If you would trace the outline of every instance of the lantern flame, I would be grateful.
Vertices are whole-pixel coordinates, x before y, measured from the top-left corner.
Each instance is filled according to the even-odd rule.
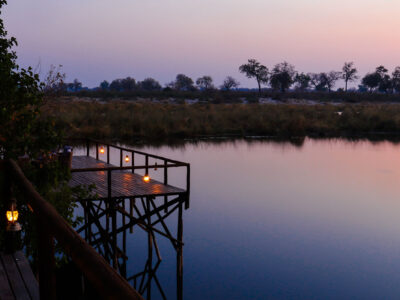
[[[6,214],[7,220],[10,222],[16,222],[18,219],[18,215],[19,217],[18,211],[14,211],[14,210],[12,211],[7,211]]]
[[[130,160],[129,156],[127,155],[126,154],[125,161],[125,162],[129,162]]]
[[[150,181],[150,177],[147,173],[143,178],[143,181],[148,182]]]
[[[105,150],[103,146],[99,148],[101,149],[98,151],[102,154],[106,153],[105,152]]]

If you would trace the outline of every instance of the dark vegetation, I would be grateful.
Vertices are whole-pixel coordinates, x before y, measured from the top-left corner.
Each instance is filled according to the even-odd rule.
[[[148,141],[163,141],[176,139],[223,136],[228,137],[260,136],[281,137],[302,137],[306,136],[321,137],[395,135],[400,134],[400,105],[392,104],[379,104],[303,105],[283,104],[279,105],[243,104],[215,104],[199,103],[190,105],[184,104],[180,105],[165,103],[114,101],[102,103],[95,101],[58,101],[48,102],[43,109],[43,116],[53,116],[56,120],[55,125],[57,130],[62,130],[70,136],[77,137],[90,137],[121,141],[133,141],[137,140]]]
[[[74,227],[80,220],[74,216],[75,201],[78,196],[86,190],[72,189],[68,186],[70,174],[57,159],[57,152],[62,146],[62,137],[54,127],[54,122],[51,117],[41,115],[41,109],[44,102],[44,85],[40,82],[39,77],[31,68],[23,69],[18,66],[16,53],[13,49],[17,44],[16,38],[8,37],[2,20],[0,19],[0,150],[0,160],[13,159],[19,163],[25,174],[42,196],[55,207],[62,217]],[[37,218],[28,207],[25,199],[15,185],[11,183],[10,174],[6,174],[5,169],[0,169],[0,192],[1,196],[0,207],[1,216],[0,221],[0,251],[4,249],[5,243],[4,239],[6,224],[5,211],[9,209],[10,202],[15,198],[20,216],[18,220],[22,227],[23,233],[21,237],[24,250],[35,268],[38,259],[37,244]],[[58,256],[58,263],[66,262],[66,258],[57,246]],[[5,0],[0,0],[0,10],[6,4]]]

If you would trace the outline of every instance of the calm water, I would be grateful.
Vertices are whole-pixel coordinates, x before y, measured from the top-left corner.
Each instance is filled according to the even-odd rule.
[[[173,148],[167,146],[158,148],[144,147],[145,151],[192,163],[191,208],[184,212],[184,299],[399,299],[400,292],[400,146],[389,142],[372,143],[367,141],[355,142],[340,140],[306,140],[302,146],[296,146],[289,143],[239,141],[216,144],[205,142]],[[167,294],[174,296],[175,257],[170,243],[159,239],[163,261],[157,274]],[[142,252],[145,246],[145,238],[138,233],[128,241],[130,270],[144,264]],[[178,182],[182,175],[177,173],[174,179]]]

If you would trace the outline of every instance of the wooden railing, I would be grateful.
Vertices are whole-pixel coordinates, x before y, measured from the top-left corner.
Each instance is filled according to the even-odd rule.
[[[109,143],[91,139],[73,139],[74,142],[78,141],[83,142],[86,148],[86,156],[90,156],[90,148],[95,146],[95,158],[101,161],[99,151],[100,147],[106,147],[105,151],[106,158],[104,161],[110,164],[110,150],[113,148],[119,150],[119,166],[106,167],[100,168],[85,168],[71,169],[71,172],[88,172],[103,171],[107,172],[108,194],[111,195],[111,184],[112,171],[121,170],[131,170],[131,172],[135,174],[135,170],[145,170],[145,174],[149,174],[149,169],[159,168],[164,170],[163,178],[163,182],[166,186],[168,183],[168,172],[170,168],[185,167],[186,169],[186,185],[185,189],[187,195],[185,205],[186,210],[189,206],[190,184],[190,164],[188,163],[175,160],[161,156],[123,147]],[[130,166],[124,166],[124,154],[130,153]],[[144,161],[144,165],[136,165],[136,162],[141,155]],[[150,158],[154,160],[154,164],[149,164],[149,160]],[[161,164],[156,163],[161,161]]]
[[[42,300],[56,299],[54,243],[55,238],[58,243],[92,285],[102,299],[143,299],[139,293],[120,275],[107,263],[101,255],[84,240],[80,236],[58,213],[55,208],[39,195],[32,184],[26,177],[16,162],[11,160],[5,162],[5,166],[9,182],[16,186],[23,194],[27,202],[32,209],[37,218],[39,238],[39,276],[40,296]]]

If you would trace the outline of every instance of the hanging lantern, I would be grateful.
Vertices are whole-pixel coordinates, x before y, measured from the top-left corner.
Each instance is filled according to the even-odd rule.
[[[14,198],[11,202],[9,209],[6,212],[6,217],[8,222],[6,230],[9,231],[20,231],[21,229],[21,227],[18,221],[19,214],[16,206],[16,202]]]
[[[105,152],[105,150],[103,146],[101,146],[99,150],[100,154],[104,154]]]
[[[143,178],[144,183],[145,182],[149,182],[150,180],[150,176],[147,174],[145,174]]]
[[[155,162],[155,166],[154,170],[157,171],[157,162]]]
[[[130,157],[127,155],[126,154],[125,161],[125,162],[129,162],[130,161]]]

